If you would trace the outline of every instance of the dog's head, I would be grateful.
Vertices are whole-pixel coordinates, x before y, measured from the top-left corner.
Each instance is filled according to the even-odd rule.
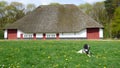
[[[83,49],[85,49],[89,50],[90,48],[91,47],[87,44],[84,44]]]

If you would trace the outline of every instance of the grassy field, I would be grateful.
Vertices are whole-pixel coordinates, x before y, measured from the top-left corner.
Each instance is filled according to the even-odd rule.
[[[96,41],[78,40],[23,40],[25,41],[21,40],[11,41],[5,40],[1,40],[0,43],[0,68],[119,68],[120,66],[120,41]],[[91,46],[91,50],[93,54],[93,56],[91,57],[89,57],[83,54],[77,54],[76,52],[82,48],[82,46],[86,43],[87,43]]]

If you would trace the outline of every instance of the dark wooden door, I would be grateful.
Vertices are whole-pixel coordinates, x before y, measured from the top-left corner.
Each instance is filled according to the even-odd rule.
[[[87,31],[87,39],[99,39],[99,28],[88,28]]]
[[[17,39],[17,29],[8,29],[8,39]]]

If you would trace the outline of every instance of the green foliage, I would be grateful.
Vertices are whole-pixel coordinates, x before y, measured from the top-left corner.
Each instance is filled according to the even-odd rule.
[[[112,32],[112,27],[111,26],[112,20],[114,17],[114,13],[116,9],[119,5],[120,4],[120,0],[106,0],[105,2],[104,0],[106,10],[107,12],[108,17],[109,17],[108,21],[108,25],[109,29],[107,30],[109,30],[110,38],[111,38],[113,33]]]
[[[93,7],[91,4],[87,3],[83,4],[82,4],[78,6],[81,10],[89,15],[90,15],[91,12]]]
[[[105,3],[105,7],[107,11],[109,16],[112,16],[114,12],[115,9],[112,3],[114,3],[112,1],[114,0],[106,0]]]
[[[3,1],[0,1],[0,30],[2,26],[3,27],[5,23],[4,21],[5,19],[4,15],[5,17],[5,7],[7,6],[7,2]]]
[[[17,2],[13,2],[9,4],[6,4],[8,3],[4,1],[0,1],[0,28],[3,28],[6,24],[13,23],[24,16],[27,12],[31,11],[32,10],[28,10],[26,13],[25,11],[26,7],[21,3]]]
[[[19,10],[24,9],[24,5],[21,3],[17,2],[13,2],[9,5],[11,6],[15,6],[14,7]]]
[[[48,5],[61,5],[58,3],[51,3]]]
[[[36,8],[34,4],[28,4],[26,10],[25,9],[26,14],[29,14],[30,13]]]
[[[91,13],[92,15],[92,19],[93,17],[96,21],[105,26],[105,25],[108,21],[107,20],[108,18],[107,13],[104,6],[104,2],[95,2],[97,3],[93,4],[93,9]]]
[[[113,36],[119,38],[120,38],[120,7],[119,7],[115,10],[114,17],[112,23],[112,28]]]
[[[115,10],[120,4],[120,0],[107,0],[103,2],[97,2],[93,4],[84,4],[79,6],[83,11],[84,12],[86,13],[98,22],[103,25],[104,25],[104,37],[106,38],[110,38],[113,36],[111,35],[115,33],[114,32],[118,31],[118,29],[120,28],[116,27],[113,31],[111,25],[113,17],[114,19],[114,14]],[[116,32],[118,33],[120,32]]]
[[[0,39],[4,39],[4,34],[3,30],[0,30]]]
[[[119,51],[120,45],[119,47],[120,41],[91,41],[67,40],[38,40],[32,41],[34,40],[26,41],[28,40],[18,41],[7,41],[1,40],[0,43],[0,67],[3,68],[119,68],[120,66],[119,60],[120,54],[120,49]],[[82,48],[85,43],[87,43],[91,46],[91,50],[93,54],[93,56],[91,57],[89,57],[83,54],[77,54],[76,52]]]
[[[120,4],[120,0],[106,0],[105,3],[105,7],[108,13],[108,17],[109,15],[112,19],[113,13],[114,15],[115,10],[119,5]]]
[[[110,34],[108,29],[110,28],[108,22],[109,24],[109,15],[108,17],[107,12],[104,5],[104,2],[97,2],[93,4],[87,4],[89,3],[83,4],[79,6],[82,11],[86,13],[99,23],[103,25],[104,27],[104,38],[108,38]]]

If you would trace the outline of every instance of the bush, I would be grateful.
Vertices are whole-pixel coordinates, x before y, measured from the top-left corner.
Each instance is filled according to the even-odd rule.
[[[0,30],[0,39],[4,39],[4,31],[2,30]]]

